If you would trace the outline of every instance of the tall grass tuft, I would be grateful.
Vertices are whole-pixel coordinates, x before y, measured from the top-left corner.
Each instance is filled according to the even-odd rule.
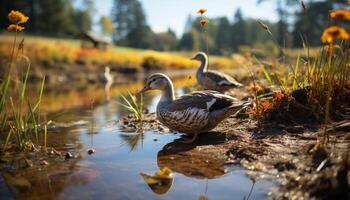
[[[122,95],[122,97],[124,101],[124,103],[120,103],[120,105],[121,105],[125,108],[140,122],[142,122],[143,112],[143,96],[144,95],[140,94],[140,99],[138,100],[136,96],[132,94],[128,91],[128,98]]]
[[[17,32],[24,29],[11,29],[9,25],[9,30],[15,31],[15,34],[7,71],[4,80],[0,80],[0,121],[1,125],[0,134],[7,133],[7,136],[2,146],[2,150],[5,151],[13,146],[20,150],[32,150],[35,146],[31,139],[35,139],[37,145],[39,145],[39,134],[41,133],[40,114],[40,105],[43,94],[45,83],[45,77],[42,79],[37,101],[32,104],[27,93],[28,81],[31,65],[30,59],[26,56],[21,54],[22,49],[23,51],[24,39],[19,43],[16,49],[18,36]],[[10,21],[19,27],[21,27],[18,24],[27,22],[28,18],[18,11],[11,11],[13,18],[9,17]],[[24,61],[27,67],[24,77],[17,76],[21,73],[12,73],[14,70],[18,71],[20,61]],[[9,144],[14,141],[14,146]],[[45,146],[46,144],[46,132],[45,134]],[[19,22],[18,19],[22,19]]]
[[[350,35],[347,30],[338,26],[332,26],[326,29],[325,29],[321,38],[324,45],[315,55],[311,56],[310,53],[310,47],[307,41],[302,37],[303,45],[307,58],[301,59],[299,55],[295,65],[290,65],[290,72],[285,79],[288,81],[281,90],[283,94],[289,95],[294,91],[300,89],[307,89],[308,92],[306,102],[309,104],[307,106],[312,109],[318,119],[323,119],[324,131],[321,141],[323,143],[328,142],[327,126],[332,119],[332,114],[336,113],[336,111],[343,111],[345,108],[350,106],[350,77],[349,56]],[[271,78],[272,77],[266,69],[262,68],[265,76],[270,85],[274,85]],[[330,17],[337,20],[337,13],[339,18],[343,15],[336,10],[330,12]],[[274,39],[271,33],[266,25],[259,23],[260,26]],[[303,6],[304,10],[307,6]],[[277,80],[278,84],[281,80]],[[345,20],[350,20],[350,19],[342,19]],[[285,64],[281,65],[285,67]]]

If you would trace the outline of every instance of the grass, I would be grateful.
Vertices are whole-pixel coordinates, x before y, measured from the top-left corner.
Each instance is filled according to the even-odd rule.
[[[79,40],[42,37],[34,36],[26,36],[26,46],[23,50],[25,54],[29,57],[33,64],[44,67],[58,64],[56,63],[70,65],[76,64],[91,65],[109,65],[113,68],[122,68],[124,67],[139,68],[148,66],[157,69],[183,69],[196,68],[199,64],[189,60],[193,53],[191,52],[161,52],[150,50],[146,50],[123,47],[116,46],[112,46],[106,51],[102,51],[94,49],[81,49]],[[240,65],[235,60],[229,57],[211,56],[210,64],[212,68],[226,68],[237,67]],[[11,39],[13,35],[0,35],[0,58],[6,58],[8,54],[8,49],[12,44]],[[153,65],[147,65],[151,63]]]
[[[22,53],[24,43],[23,40],[17,45],[17,32],[13,39],[13,44],[11,47],[12,51],[7,64],[8,68],[4,77],[4,80],[0,80],[0,116],[1,128],[0,133],[2,134],[7,132],[7,136],[2,146],[3,151],[14,148],[22,151],[35,149],[35,144],[31,141],[34,137],[36,145],[39,145],[39,134],[42,132],[40,116],[40,107],[45,85],[45,77],[41,79],[40,89],[37,97],[37,101],[33,104],[27,94],[27,86],[31,65],[30,59]],[[21,76],[20,69],[22,63],[26,66],[26,70],[24,76]],[[45,125],[44,138],[44,144],[46,148],[47,130]]]
[[[350,72],[348,63],[349,59],[349,42],[345,40],[334,40],[331,44],[326,44],[317,50],[310,48],[306,40],[303,40],[304,52],[299,51],[296,59],[295,64],[278,63],[276,68],[271,70],[266,69],[263,63],[256,59],[261,68],[263,75],[274,91],[273,98],[269,97],[267,102],[265,111],[258,114],[271,116],[271,112],[280,117],[282,113],[296,114],[290,111],[292,107],[297,107],[311,113],[314,118],[323,124],[324,128],[323,135],[318,140],[324,145],[328,140],[327,126],[332,121],[332,117],[339,113],[343,112],[345,107],[350,107],[350,89]],[[305,95],[299,98],[294,91],[301,90],[305,91]],[[266,101],[265,97],[259,101]],[[305,116],[296,116],[304,119]],[[303,58],[299,55],[303,52]],[[281,75],[280,71],[286,71]],[[285,70],[287,65],[289,70]]]
[[[143,96],[141,93],[140,98],[138,101],[137,97],[129,92],[128,93],[128,98],[123,95],[120,96],[124,99],[124,103],[120,103],[120,105],[121,105],[126,109],[132,114],[133,114],[136,119],[140,122],[142,122],[143,112]]]

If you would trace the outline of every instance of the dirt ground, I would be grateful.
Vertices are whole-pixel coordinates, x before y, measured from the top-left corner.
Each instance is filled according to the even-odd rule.
[[[201,134],[193,144],[185,144],[175,141],[166,145],[157,157],[159,166],[167,166],[180,173],[197,178],[214,178],[225,173],[225,166],[242,166],[247,170],[247,174],[254,179],[266,178],[276,182],[277,188],[271,190],[269,194],[272,199],[350,199],[350,173],[348,153],[350,149],[350,120],[346,120],[332,124],[328,129],[329,141],[323,146],[319,141],[325,131],[320,124],[283,124],[271,122],[266,122],[258,126],[257,121],[246,118],[236,118],[232,117],[225,120],[216,127],[212,132]],[[142,124],[144,130],[152,130],[162,132],[170,131],[156,120],[155,113],[148,113]],[[131,115],[120,120],[120,125],[126,129],[135,130],[139,125]]]

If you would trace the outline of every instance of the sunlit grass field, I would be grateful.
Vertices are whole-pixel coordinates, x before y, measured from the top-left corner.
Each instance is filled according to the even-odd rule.
[[[123,47],[111,45],[106,52],[96,49],[81,49],[81,41],[77,39],[63,39],[34,36],[25,36],[24,43],[23,54],[27,55],[33,63],[42,66],[48,66],[56,64],[64,64],[101,65],[108,65],[114,68],[125,67],[139,68],[141,67],[155,69],[188,69],[197,67],[198,63],[194,62],[189,59],[193,56],[193,52],[162,52],[150,50],[146,50]],[[213,68],[229,68],[239,66],[236,60],[231,57],[211,56],[210,59],[210,63]],[[12,44],[13,35],[0,35],[0,57],[4,59],[8,57],[8,50]]]

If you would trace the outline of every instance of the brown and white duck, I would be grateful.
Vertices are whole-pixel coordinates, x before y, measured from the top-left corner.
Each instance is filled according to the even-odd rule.
[[[172,82],[168,76],[160,73],[156,73],[148,77],[144,87],[140,92],[141,93],[150,90],[158,90],[162,91],[162,95],[156,110],[157,119],[166,126],[172,130],[178,131],[193,136],[193,138],[183,142],[190,143],[192,142],[197,138],[198,134],[209,131],[216,127],[220,122],[229,116],[238,113],[243,108],[250,104],[246,102],[240,102],[236,99],[230,96],[219,93],[215,91],[203,91],[193,92],[182,96],[176,99],[174,93],[174,88]]]
[[[203,89],[208,90],[212,90],[222,92],[224,92],[228,90],[242,86],[242,84],[238,82],[232,77],[226,74],[216,71],[211,70],[207,70],[208,64],[208,59],[207,55],[203,52],[199,52],[192,58],[190,59],[195,60],[197,60],[201,62],[200,66],[197,71],[196,76],[199,85],[203,87]]]

